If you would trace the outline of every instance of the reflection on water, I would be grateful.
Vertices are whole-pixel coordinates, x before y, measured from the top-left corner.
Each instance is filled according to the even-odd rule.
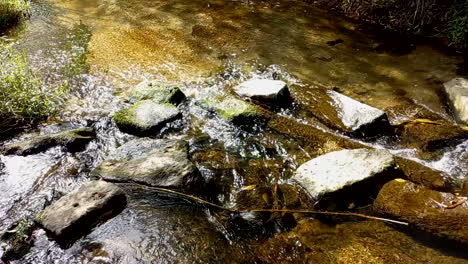
[[[440,117],[453,122],[440,95],[441,83],[454,77],[458,58],[445,55],[425,45],[417,45],[412,52],[403,55],[378,49],[380,41],[358,30],[356,25],[299,2],[195,0],[154,1],[132,0],[61,0],[34,3],[36,12],[29,25],[10,34],[18,42],[15,47],[27,49],[33,65],[44,77],[60,79],[69,77],[60,70],[72,57],[76,49],[67,48],[66,42],[77,33],[73,29],[80,23],[90,27],[92,32],[86,59],[91,68],[91,72],[82,72],[71,80],[72,96],[59,120],[62,124],[47,124],[39,128],[39,133],[50,133],[74,127],[93,126],[98,136],[82,153],[71,154],[55,148],[41,154],[24,157],[0,157],[5,168],[0,171],[0,231],[22,217],[31,218],[46,205],[89,179],[89,172],[117,148],[135,137],[118,132],[111,119],[112,114],[126,105],[122,98],[127,88],[145,79],[171,80],[183,83],[182,89],[190,98],[181,108],[185,114],[179,132],[166,136],[188,140],[191,157],[207,182],[206,192],[213,202],[227,206],[236,206],[235,195],[248,186],[271,186],[286,182],[297,167],[309,159],[331,151],[365,145],[381,148],[390,148],[394,154],[414,158],[416,154],[413,149],[397,149],[391,140],[385,138],[373,143],[352,140],[328,128],[302,113],[298,105],[309,105],[309,91],[318,87],[333,88],[371,105],[387,111],[394,123],[410,119],[418,114],[407,105],[428,109]],[[35,245],[20,263],[220,263],[273,263],[280,261],[295,263],[320,258],[335,261],[358,258],[381,263],[398,259],[434,259],[451,263],[463,261],[417,241],[413,237],[387,226],[366,222],[329,226],[316,222],[300,225],[291,231],[272,236],[273,231],[286,230],[273,219],[255,214],[237,216],[227,215],[150,191],[135,190],[127,186],[126,191],[131,196],[128,208],[118,216],[101,226],[66,250],[61,249],[40,230],[35,231]],[[297,104],[274,115],[267,126],[252,132],[241,130],[200,106],[199,101],[210,96],[230,94],[232,86],[251,78],[283,79],[289,83]],[[445,152],[438,161],[428,161],[428,165],[462,178],[468,173],[465,142]],[[399,241],[405,241],[405,246],[397,250]],[[257,219],[267,218],[265,224]]]

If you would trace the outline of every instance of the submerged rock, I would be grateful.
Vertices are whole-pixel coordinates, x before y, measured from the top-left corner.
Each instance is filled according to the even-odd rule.
[[[377,197],[374,203],[374,208],[378,213],[408,222],[417,228],[443,238],[453,240],[464,243],[468,243],[468,225],[465,223],[468,218],[468,203],[464,203],[455,208],[451,209],[444,208],[444,205],[450,205],[452,201],[459,200],[452,194],[435,191],[402,179],[396,179],[384,185]]]
[[[80,128],[57,133],[45,135],[40,135],[32,138],[32,139],[8,145],[2,148],[0,152],[5,155],[20,155],[24,156],[38,153],[52,147],[57,146],[62,146],[66,148],[68,152],[76,152],[84,149],[88,142],[95,138],[95,133],[93,128],[83,127],[85,128]]]
[[[137,183],[151,186],[191,190],[199,189],[201,184],[201,177],[196,167],[188,158],[188,151],[187,142],[176,140],[148,139],[138,139],[129,142],[117,149],[115,154],[98,166],[93,172],[94,175],[108,181],[132,183]]]
[[[77,238],[87,233],[96,225],[107,220],[121,212],[126,207],[126,195],[117,185],[102,181],[92,181],[84,184],[76,190],[64,196],[41,212],[37,217],[36,220],[61,246],[67,246]]]
[[[138,136],[147,136],[157,134],[166,125],[171,122],[181,118],[182,115],[178,108],[170,104],[160,104],[150,100],[142,100],[129,107],[119,111],[114,114],[114,120],[117,126],[121,131]]]
[[[221,117],[226,120],[235,124],[240,125],[252,123],[259,118],[260,114],[259,110],[253,105],[249,103],[236,98],[228,96],[223,98],[212,98],[204,99],[202,103],[206,107],[214,111]]]
[[[292,178],[305,188],[313,198],[318,198],[321,196],[338,191],[346,187],[371,178],[381,176],[389,170],[395,169],[396,165],[393,156],[387,150],[363,149],[355,149],[353,150],[344,150],[331,152],[313,159],[301,165],[296,171]]]
[[[448,190],[451,188],[450,176],[444,172],[430,168],[425,166],[420,163],[407,159],[395,156],[396,163],[404,176],[409,180],[415,183],[420,184],[430,189],[439,190],[439,191]]]
[[[445,90],[448,95],[454,109],[459,119],[465,123],[468,123],[468,80],[463,78],[456,78],[448,82],[444,83]]]
[[[438,155],[442,154],[443,150],[449,147],[452,147],[468,139],[468,130],[445,121],[435,121],[424,119],[418,119],[414,120],[403,122],[395,126],[395,130],[400,139],[399,142],[402,148],[416,148],[419,153],[419,157],[425,159],[435,159]]]
[[[423,243],[416,242],[414,238],[389,225],[379,221],[350,221],[335,223],[330,223],[308,217],[300,220],[292,230],[278,233],[265,239],[259,241],[251,246],[258,263],[318,263],[322,264],[355,263],[377,264],[390,263],[438,263],[465,264],[466,260],[459,256],[455,256],[433,247],[429,247]]]
[[[282,81],[276,80],[257,79],[253,79],[242,83],[234,88],[235,93],[243,97],[248,97],[253,101],[257,103],[264,104],[269,104],[273,106],[286,106],[290,101],[290,94],[289,89],[286,83]]]
[[[180,89],[178,85],[157,81],[143,81],[136,86],[130,89],[128,92],[129,99],[134,102],[142,100],[152,100],[158,103],[168,103],[176,105],[180,104],[186,97],[184,93]]]

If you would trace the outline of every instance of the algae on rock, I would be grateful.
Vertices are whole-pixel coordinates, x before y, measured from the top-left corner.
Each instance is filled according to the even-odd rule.
[[[133,87],[128,91],[129,100],[133,101],[148,100],[152,100],[158,103],[168,103],[176,105],[180,104],[185,98],[185,94],[180,90],[179,85],[167,83],[159,81],[144,81]]]
[[[151,100],[142,100],[129,107],[119,111],[114,114],[114,120],[119,129],[127,133],[139,136],[147,136],[159,133],[160,131],[165,125],[182,117],[182,115],[178,108],[170,104],[159,104]]]

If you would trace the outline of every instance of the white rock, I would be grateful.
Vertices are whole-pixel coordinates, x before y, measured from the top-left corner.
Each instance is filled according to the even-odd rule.
[[[463,78],[456,78],[448,82],[444,83],[445,90],[449,97],[459,119],[464,122],[468,124],[468,80]]]
[[[238,95],[244,97],[248,97],[255,101],[266,103],[283,103],[287,102],[290,98],[289,88],[285,82],[278,80],[256,79],[246,81],[235,87],[234,90]]]
[[[353,150],[344,150],[331,152],[313,159],[301,165],[295,173],[292,179],[301,184],[309,193],[314,199],[328,193],[337,191],[347,186],[374,176],[388,169],[396,167],[395,161],[392,155],[386,150],[362,149],[355,149]]]
[[[362,103],[349,97],[334,91],[327,91],[328,95],[333,99],[341,120],[344,125],[353,131],[363,130],[367,125],[368,129],[375,124],[377,126],[369,130],[378,130],[386,129],[389,125],[386,113],[383,111],[378,109]],[[373,134],[374,131],[361,131],[365,134]]]

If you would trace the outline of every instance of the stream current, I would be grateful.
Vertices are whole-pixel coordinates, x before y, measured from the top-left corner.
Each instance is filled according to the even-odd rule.
[[[112,122],[112,114],[126,105],[121,97],[128,88],[144,80],[176,81],[184,84],[182,90],[190,99],[182,106],[184,117],[177,132],[167,133],[163,137],[183,139],[189,142],[190,157],[210,185],[211,202],[226,206],[236,206],[235,194],[249,186],[269,186],[287,181],[297,167],[311,158],[340,148],[339,141],[346,140],[377,148],[386,148],[394,154],[415,160],[425,165],[445,172],[456,181],[468,176],[468,139],[447,149],[434,159],[420,159],[415,149],[402,147],[391,139],[383,138],[373,142],[355,140],[330,129],[300,111],[311,103],[309,90],[320,88],[337,88],[348,96],[385,111],[393,124],[412,119],[421,111],[427,111],[457,125],[444,96],[442,83],[455,77],[461,58],[441,52],[430,43],[394,40],[392,36],[369,33],[356,24],[298,1],[289,1],[113,0],[35,0],[33,4],[33,15],[30,20],[5,34],[0,41],[3,47],[11,46],[27,52],[31,65],[43,78],[68,80],[71,85],[71,97],[60,117],[9,141],[17,141],[34,134],[45,134],[83,126],[93,126],[98,136],[82,152],[71,154],[58,147],[31,156],[0,156],[0,234],[18,219],[30,219],[47,205],[89,180],[89,173],[117,148],[135,137],[120,132]],[[130,194],[128,206],[121,214],[100,226],[67,249],[62,249],[41,230],[34,231],[35,244],[28,254],[13,263],[222,263],[350,263],[354,258],[366,263],[388,263],[393,257],[407,261],[431,263],[467,263],[465,253],[380,223],[354,220],[341,222],[335,226],[323,226],[317,222],[309,226],[320,239],[306,241],[297,228],[293,231],[280,223],[265,225],[253,215],[227,216],[207,209],[183,199],[129,185],[123,188]],[[203,109],[195,101],[208,96],[228,94],[234,85],[252,78],[279,79],[289,82],[296,106],[278,113],[278,124],[286,121],[293,126],[285,130],[282,125],[244,131]],[[83,47],[72,41],[78,36],[82,37],[84,27],[90,36],[86,44],[86,71],[71,77],[63,69]],[[281,236],[286,234],[295,241],[295,248],[281,246]],[[297,136],[288,129],[317,134],[310,139]],[[303,250],[306,243],[317,243],[315,255]],[[330,40],[343,42],[330,46]]]

